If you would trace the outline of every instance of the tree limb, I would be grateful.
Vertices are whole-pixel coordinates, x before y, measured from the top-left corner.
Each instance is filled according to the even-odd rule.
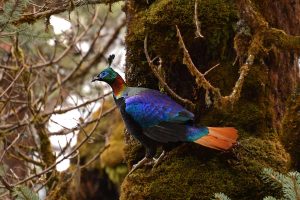
[[[150,59],[150,57],[148,53],[147,46],[147,35],[144,40],[144,50],[146,57],[146,58],[151,69],[153,73],[162,85],[172,97],[178,100],[183,103],[183,104],[188,106],[190,109],[194,110],[195,108],[195,104],[190,101],[191,100],[185,99],[176,94],[167,84],[159,74],[157,70],[158,67],[153,64],[153,60]]]
[[[61,13],[69,10],[70,8],[70,2],[68,1],[66,2],[65,2],[56,7],[50,8],[48,8],[48,7],[38,12],[30,13],[31,14],[22,15],[19,19],[15,20],[12,21],[13,24],[18,25],[24,23],[33,23],[39,19],[43,18],[47,18],[51,16],[52,15]],[[105,3],[112,3],[120,1],[118,0],[114,1],[102,0],[79,0],[77,1],[73,1],[73,8],[76,7],[80,7],[86,5],[91,5]]]

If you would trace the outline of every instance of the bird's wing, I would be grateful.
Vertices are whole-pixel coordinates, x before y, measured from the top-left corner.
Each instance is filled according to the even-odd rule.
[[[150,138],[161,143],[187,141],[187,128],[185,124],[172,123],[168,122],[161,122],[160,124],[147,128],[144,130],[144,134]]]
[[[132,88],[125,99],[125,110],[144,130],[146,135],[154,140],[162,142],[181,141],[180,138],[184,137],[184,125],[194,119],[194,115],[190,112],[174,101],[168,96],[163,94],[158,91],[149,89],[141,88]]]

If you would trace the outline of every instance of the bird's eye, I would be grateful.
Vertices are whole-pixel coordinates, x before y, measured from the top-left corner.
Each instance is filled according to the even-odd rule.
[[[103,72],[100,74],[100,78],[103,78],[109,74],[107,72]]]

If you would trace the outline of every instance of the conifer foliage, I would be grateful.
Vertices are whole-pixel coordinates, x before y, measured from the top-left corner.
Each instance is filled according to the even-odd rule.
[[[277,172],[270,168],[266,168],[264,169],[263,170],[263,180],[269,183],[273,186],[276,187],[278,184],[281,188],[282,186],[283,195],[283,199],[290,200],[299,200],[300,198],[300,173],[296,171],[287,173],[288,174],[284,174]],[[266,200],[275,199],[274,197],[267,197],[263,199]]]
[[[264,181],[269,184],[273,187],[279,188],[277,189],[282,189],[283,195],[283,200],[300,200],[300,173],[296,171],[290,172],[286,174],[283,174],[279,172],[277,172],[270,168],[264,168],[262,172],[262,176]],[[215,193],[214,195],[214,199],[219,200],[230,200],[230,198],[224,194],[222,193]],[[262,200],[276,200],[276,198],[271,196],[267,196]]]

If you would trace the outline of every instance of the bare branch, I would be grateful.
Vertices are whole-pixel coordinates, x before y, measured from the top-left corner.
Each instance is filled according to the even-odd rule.
[[[220,65],[220,63],[219,63],[215,65],[208,70],[203,74],[205,76],[211,71]]]
[[[98,117],[95,121],[96,121],[96,123],[93,128],[90,132],[86,134],[86,138],[79,143],[71,152],[66,155],[62,156],[64,157],[62,158],[51,165],[47,168],[43,170],[43,171],[28,177],[14,184],[13,183],[13,187],[24,183],[35,178],[47,173],[50,171],[54,168],[60,163],[64,160],[71,157],[74,153],[78,151],[78,150],[92,135],[95,131],[95,130],[98,125],[100,118],[101,120],[102,114],[102,108],[101,110]],[[79,124],[77,125],[81,128],[80,129],[84,131],[84,128]],[[104,106],[100,107],[103,108],[103,107]]]
[[[65,159],[69,159],[74,155],[78,156],[79,161],[78,149],[92,138],[95,128],[103,117],[107,116],[115,110],[116,105],[100,114],[95,117],[96,102],[111,94],[110,92],[93,98],[86,101],[87,92],[80,84],[87,82],[83,78],[95,69],[91,69],[100,63],[107,52],[114,47],[126,23],[125,19],[122,17],[119,23],[108,27],[112,21],[108,12],[100,13],[98,7],[92,5],[87,12],[91,19],[81,23],[77,13],[77,21],[71,20],[71,29],[59,35],[51,35],[55,40],[54,46],[47,42],[48,38],[44,41],[38,41],[36,50],[31,51],[32,44],[20,36],[20,45],[18,45],[18,36],[4,43],[14,48],[2,51],[4,56],[0,65],[0,78],[2,89],[0,93],[0,138],[9,142],[0,154],[0,160],[13,169],[15,164],[10,164],[6,158],[14,159],[23,168],[19,170],[8,170],[6,175],[1,177],[0,188],[5,188],[2,193],[10,193],[9,188],[13,189],[20,184],[38,185],[47,186],[47,192],[58,190],[64,181],[60,182],[61,174],[56,171],[55,167]],[[58,6],[70,11],[81,3],[87,5],[92,2],[105,2],[100,0],[90,0],[86,1],[78,0],[68,0],[57,3],[49,2],[42,6],[30,4],[30,9],[25,8],[19,19],[15,23],[33,22],[36,16],[47,17],[59,11]],[[69,138],[66,144],[60,145],[58,161],[53,154],[49,137],[55,135],[65,135],[79,130],[86,131],[84,140],[73,147]],[[70,128],[63,123],[50,117],[56,114],[63,114],[77,109],[85,118],[79,118],[77,127]],[[49,133],[48,126],[50,119],[56,121],[61,127],[60,131]],[[94,161],[106,147],[94,155],[82,168]],[[76,96],[73,103],[67,100]],[[68,173],[74,173],[73,169],[68,169]],[[88,45],[88,50],[84,47],[80,44]],[[29,21],[22,21],[24,16]],[[22,141],[19,133],[23,133]],[[91,132],[89,125],[94,128]],[[76,168],[80,169],[79,163]],[[66,6],[68,1],[68,9]],[[67,152],[71,149],[71,153]]]
[[[17,142],[20,137],[20,134],[18,134],[16,138],[12,141],[8,147],[6,148],[5,149],[0,158],[0,163],[1,163],[4,157],[4,156],[9,149]]]
[[[146,58],[151,69],[153,73],[162,85],[172,97],[178,100],[184,104],[185,105],[186,105],[193,110],[195,109],[195,104],[193,104],[190,100],[186,99],[183,98],[177,95],[167,84],[159,74],[157,70],[158,67],[159,69],[159,66],[155,66],[153,63],[153,60],[151,60],[149,54],[148,55],[147,44],[147,35],[144,40],[144,50],[146,57]]]
[[[27,67],[23,66],[15,77],[14,79],[6,89],[1,93],[0,98],[4,97],[2,96],[5,95],[10,88],[11,88],[21,75],[25,69]]]
[[[1,176],[0,177],[0,181],[5,187],[5,188],[11,192],[13,191],[13,187]]]
[[[52,15],[61,13],[69,10],[70,8],[70,3],[68,2],[64,3],[63,3],[59,6],[51,8],[46,8],[46,10],[43,9],[43,8],[36,12],[24,15],[22,15],[19,19],[12,21],[12,23],[17,25],[23,23],[33,23],[37,20],[43,18],[47,18],[51,16]],[[97,4],[106,3],[106,1],[102,0],[80,0],[76,1],[73,1],[73,7],[78,7],[86,5],[90,5]]]

